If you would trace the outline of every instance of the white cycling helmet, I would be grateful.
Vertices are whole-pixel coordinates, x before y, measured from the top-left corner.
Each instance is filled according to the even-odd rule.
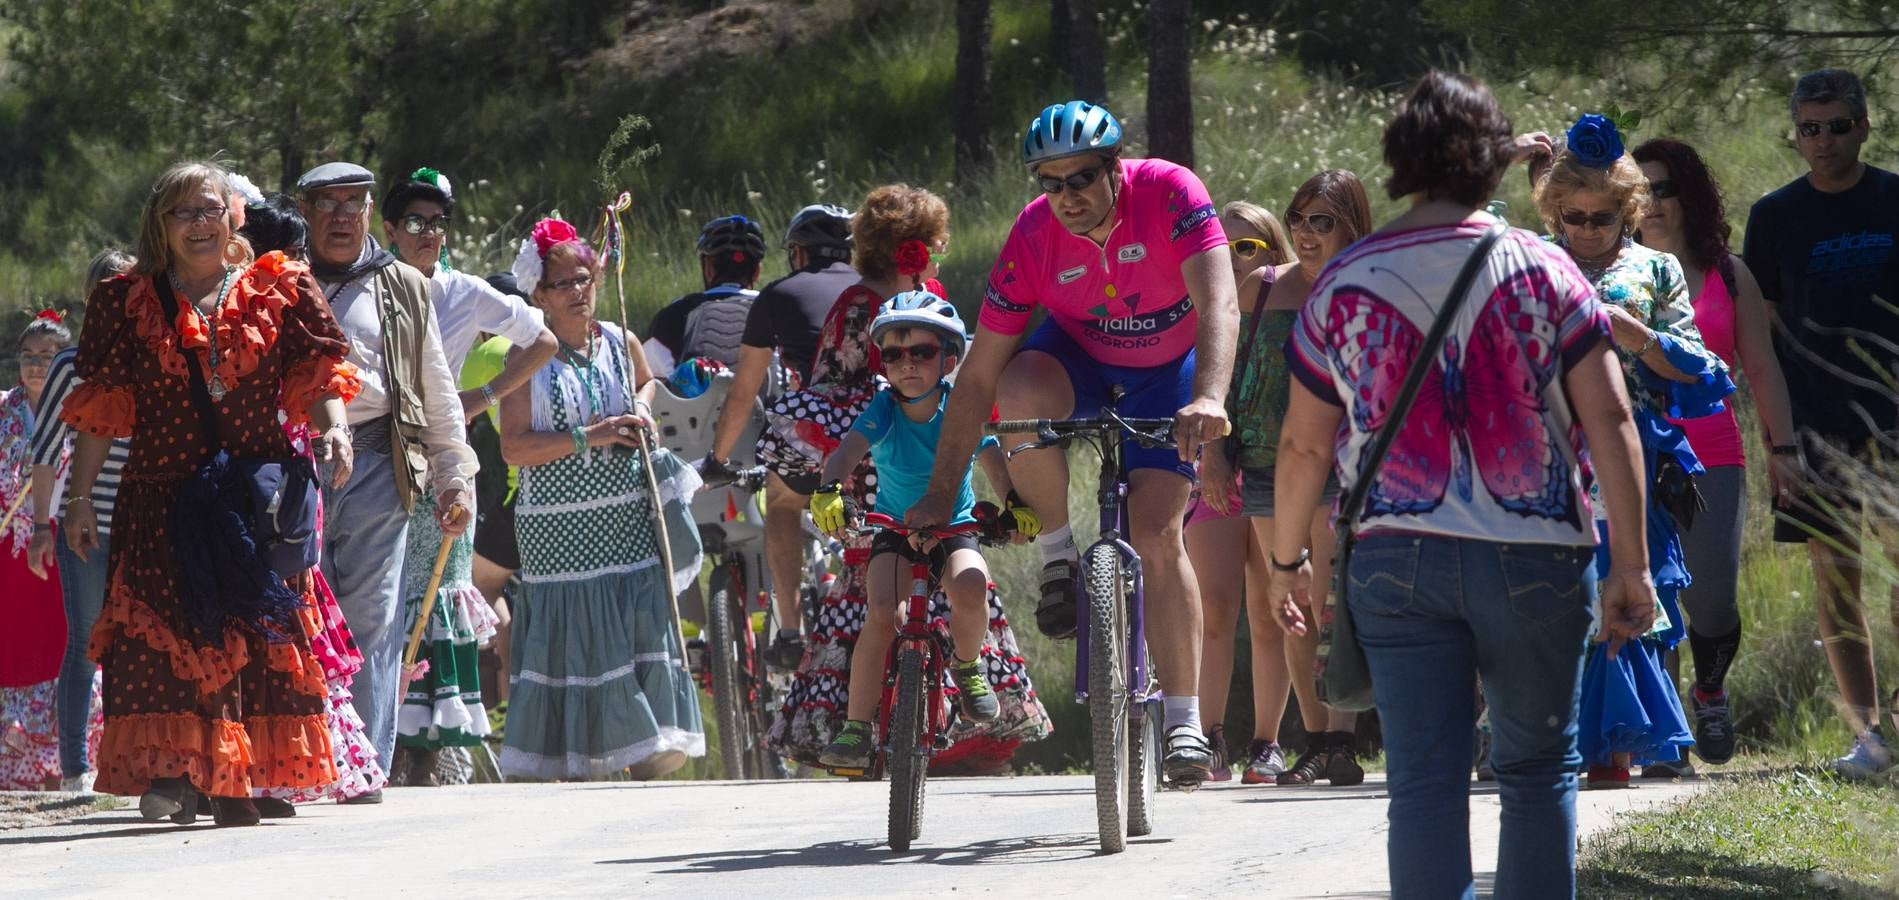
[[[897,294],[888,301],[872,322],[870,333],[872,343],[878,343],[885,332],[894,327],[917,327],[926,328],[938,333],[943,342],[945,353],[961,356],[968,340],[963,321],[955,307],[946,300],[926,290],[913,290]]]

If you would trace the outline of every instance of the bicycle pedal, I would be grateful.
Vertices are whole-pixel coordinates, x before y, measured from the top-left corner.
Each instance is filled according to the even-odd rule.
[[[951,745],[951,741],[948,735],[937,735],[933,738],[932,745],[935,751],[943,751],[948,749]]]

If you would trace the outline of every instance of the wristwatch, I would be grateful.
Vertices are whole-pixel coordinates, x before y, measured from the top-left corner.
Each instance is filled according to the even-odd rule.
[[[1269,562],[1274,570],[1286,572],[1294,572],[1309,561],[1311,553],[1309,549],[1302,548],[1297,558],[1291,564],[1282,564],[1269,552]]]
[[[1798,456],[1801,451],[1798,444],[1780,444],[1770,447],[1770,454],[1776,456]]]

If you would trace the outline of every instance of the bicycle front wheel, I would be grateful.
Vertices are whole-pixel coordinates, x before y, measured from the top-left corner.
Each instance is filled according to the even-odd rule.
[[[907,851],[920,832],[925,777],[927,773],[931,737],[924,733],[927,726],[922,652],[914,648],[903,650],[900,656],[887,754],[891,791],[888,827],[888,837],[891,848],[897,852]]]
[[[1083,567],[1088,619],[1088,705],[1091,718],[1095,799],[1100,843],[1103,853],[1117,853],[1125,850],[1129,768],[1128,688],[1123,649],[1126,633],[1127,608],[1122,593],[1123,572],[1121,555],[1113,545],[1098,544],[1090,548]]]

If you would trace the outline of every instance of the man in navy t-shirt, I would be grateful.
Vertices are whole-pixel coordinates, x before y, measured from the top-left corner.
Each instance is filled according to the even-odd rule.
[[[1825,69],[1800,77],[1790,99],[1797,148],[1810,172],[1758,201],[1750,212],[1742,255],[1778,318],[1775,346],[1787,379],[1801,444],[1772,447],[1774,455],[1804,455],[1809,479],[1804,489],[1776,498],[1775,540],[1807,544],[1814,569],[1820,627],[1851,725],[1859,736],[1852,752],[1831,764],[1836,773],[1867,778],[1894,764],[1880,730],[1874,664],[1860,592],[1862,508],[1871,493],[1893,490],[1892,459],[1899,437],[1899,279],[1899,175],[1862,163],[1859,156],[1870,130],[1865,92],[1858,78],[1845,70]],[[1893,616],[1899,623],[1899,594],[1894,594]],[[1899,693],[1890,703],[1899,724]],[[1899,557],[1899,547],[1887,547],[1888,557]]]

